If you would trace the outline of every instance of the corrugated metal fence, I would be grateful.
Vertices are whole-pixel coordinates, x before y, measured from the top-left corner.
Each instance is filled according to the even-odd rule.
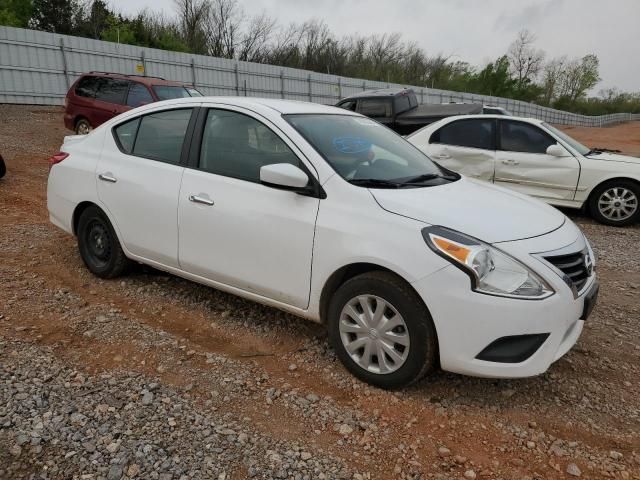
[[[157,76],[194,85],[206,95],[233,95],[283,98],[333,104],[343,97],[368,89],[405,86],[317,73],[296,69],[146,48],[37,31],[0,26],[0,103],[61,105],[69,87],[80,74],[91,70]],[[640,119],[640,115],[633,115],[624,113],[594,117],[574,114],[510,99],[418,87],[413,87],[421,103],[477,102],[506,108],[516,115],[540,118],[552,123],[569,125],[600,126]]]

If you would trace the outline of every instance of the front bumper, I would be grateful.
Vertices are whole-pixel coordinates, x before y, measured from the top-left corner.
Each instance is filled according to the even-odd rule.
[[[548,298],[540,300],[524,300],[499,297],[473,292],[467,275],[452,265],[414,283],[414,288],[422,297],[431,313],[438,336],[442,370],[474,376],[500,378],[511,378],[535,376],[546,371],[550,365],[571,349],[581,334],[584,323],[585,297],[598,286],[595,273],[590,276],[585,286],[577,297],[558,272],[549,264],[539,258],[542,253],[566,249],[578,251],[585,248],[584,238],[578,229],[570,222],[566,226],[545,236],[519,241],[496,244],[497,247],[519,259],[535,270],[552,286],[556,293]],[[491,362],[477,358],[491,344],[505,337],[540,339],[537,343],[532,340],[533,350],[520,357],[516,355],[506,361],[501,361],[494,355]]]

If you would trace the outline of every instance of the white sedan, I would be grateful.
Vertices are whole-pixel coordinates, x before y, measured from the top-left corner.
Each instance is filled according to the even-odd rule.
[[[537,198],[555,206],[580,209],[584,208],[598,221],[604,224],[616,226],[624,226],[640,221],[640,159],[605,150],[588,148],[558,129],[540,120],[492,115],[453,116],[436,122],[408,136],[408,140],[444,167],[471,177],[491,182]]]
[[[591,248],[581,231],[562,213],[527,196],[508,192],[442,169],[398,135],[374,121],[342,109],[301,102],[239,98],[194,98],[155,103],[120,115],[84,136],[67,137],[59,153],[50,158],[48,205],[51,222],[77,237],[79,252],[88,269],[102,279],[123,274],[132,260],[326,324],[338,357],[355,376],[385,389],[406,386],[439,366],[448,371],[488,377],[523,377],[542,373],[575,344],[596,301],[598,289]]]

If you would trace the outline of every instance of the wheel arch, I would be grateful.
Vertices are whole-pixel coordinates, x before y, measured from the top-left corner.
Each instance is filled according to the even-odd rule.
[[[339,268],[330,275],[324,283],[320,296],[319,303],[319,312],[320,322],[325,325],[327,324],[328,311],[332,296],[338,289],[342,285],[347,281],[359,275],[376,271],[387,272],[393,275],[409,286],[424,303],[424,302],[413,286],[401,275],[389,268],[378,264],[367,262],[355,262],[343,266]],[[424,306],[428,309],[428,305]]]

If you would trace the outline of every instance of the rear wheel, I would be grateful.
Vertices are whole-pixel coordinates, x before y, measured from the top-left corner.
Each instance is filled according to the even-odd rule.
[[[398,277],[388,272],[372,272],[357,276],[347,281],[335,292],[329,307],[329,336],[337,355],[348,370],[361,380],[381,388],[392,389],[404,387],[418,380],[437,366],[437,337],[431,317],[426,307],[413,289]]]
[[[621,179],[604,183],[596,188],[591,194],[589,207],[591,215],[599,222],[607,225],[616,226],[626,226],[634,223],[640,221],[640,186],[632,181]]]
[[[88,120],[84,118],[81,118],[76,122],[75,131],[77,135],[85,135],[89,133],[92,129],[92,128]]]
[[[113,278],[119,276],[125,271],[129,264],[113,228],[105,214],[98,207],[92,206],[84,210],[79,219],[77,235],[80,254],[87,268],[95,275],[102,278]]]

